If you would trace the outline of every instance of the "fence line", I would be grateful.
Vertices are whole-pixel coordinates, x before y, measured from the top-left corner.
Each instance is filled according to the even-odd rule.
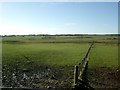
[[[80,64],[79,62],[79,66],[75,65],[74,74],[74,85],[77,85],[79,80],[83,81],[83,74],[87,66],[88,66],[89,56],[90,51],[94,43],[92,43],[88,49],[88,50],[85,56],[81,62]]]

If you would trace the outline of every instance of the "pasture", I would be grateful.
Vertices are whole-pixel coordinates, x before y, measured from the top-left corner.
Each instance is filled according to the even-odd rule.
[[[114,85],[111,87],[119,87],[118,83],[116,83],[116,76],[114,80],[109,80],[104,78],[107,78],[108,73],[116,73],[116,70],[118,70],[118,40],[118,36],[112,35],[114,36],[106,35],[92,35],[72,36],[49,36],[51,35],[45,36],[33,36],[35,35],[27,36],[22,35],[20,36],[5,36],[1,39],[3,40],[2,47],[2,56],[3,76],[3,86],[11,87],[20,87],[41,88],[71,88],[73,83],[74,66],[79,64],[83,59],[91,43],[91,42],[95,42],[94,46],[90,52],[89,58],[88,73],[88,79],[90,79],[98,81],[112,85]],[[90,82],[91,85],[96,88],[102,86],[100,85],[96,85]],[[109,74],[109,79],[110,77],[114,78],[114,75],[110,76]],[[103,89],[104,88],[109,86],[103,85]],[[103,78],[99,78],[103,76],[105,77]],[[112,84],[114,84],[115,81],[115,85]],[[97,74],[99,73],[100,75]]]
[[[118,68],[118,45],[114,45],[108,44],[109,45],[101,44],[95,44],[90,54],[90,57],[89,68],[100,67],[107,67],[114,68]]]
[[[91,50],[88,69],[88,79],[90,80],[91,86],[95,87],[96,88],[118,88],[119,86],[119,77],[120,73],[118,58],[118,45],[114,44],[115,45],[111,44],[95,44],[92,50]]]
[[[63,65],[75,65],[75,64],[80,62],[80,61],[84,56],[86,52],[88,47],[89,47],[89,44],[73,44],[63,43],[57,44],[59,43],[55,44],[51,43],[50,44],[48,43],[32,44],[34,43],[30,44],[24,43],[26,44],[3,44],[3,63],[6,64],[11,64],[11,62],[13,63],[18,61],[19,62],[31,62],[35,63],[35,65],[39,64],[58,65],[56,66]]]

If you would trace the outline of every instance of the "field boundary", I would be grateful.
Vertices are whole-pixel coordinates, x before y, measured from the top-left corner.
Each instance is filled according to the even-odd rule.
[[[91,49],[94,44],[94,42],[93,42],[88,49],[88,50],[85,56],[81,62],[81,63],[78,64],[80,65],[75,65],[74,72],[74,87],[76,88],[77,87],[81,87],[81,83],[82,85],[83,86],[87,87],[85,85],[89,86],[87,82],[85,81],[87,80],[86,77],[86,69],[88,68],[89,54]],[[84,85],[83,84],[84,82]]]

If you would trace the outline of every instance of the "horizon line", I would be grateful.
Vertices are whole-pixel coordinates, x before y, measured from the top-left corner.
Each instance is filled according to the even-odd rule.
[[[67,33],[63,34],[64,33],[58,34],[47,34],[43,33],[45,34],[6,34],[0,35],[1,36],[18,36],[22,35],[20,36],[25,35],[119,35],[119,33],[71,33],[65,34]]]

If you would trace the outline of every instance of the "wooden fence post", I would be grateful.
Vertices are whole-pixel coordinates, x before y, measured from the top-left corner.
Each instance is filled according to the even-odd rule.
[[[78,66],[76,65],[75,64],[74,71],[74,87],[79,86],[79,81],[83,81],[87,82],[88,85],[88,81],[86,77],[86,71],[88,67],[89,55],[91,49],[94,43],[92,43],[88,49],[88,50],[84,58],[81,62],[82,63],[79,63],[79,76],[78,73]]]
[[[79,66],[75,65],[74,72],[74,85],[76,85],[78,81],[78,67]]]

